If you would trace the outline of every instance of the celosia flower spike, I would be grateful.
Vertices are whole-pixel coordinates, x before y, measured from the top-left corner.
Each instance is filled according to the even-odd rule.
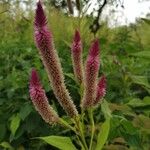
[[[99,53],[99,43],[98,39],[96,39],[93,44],[90,50],[89,55],[91,57],[94,59],[94,58],[98,57]]]
[[[73,103],[73,102],[65,85],[64,80],[63,72],[61,66],[56,49],[55,50],[52,34],[48,29],[47,25],[47,21],[45,16],[40,0],[37,4],[37,7],[36,12],[34,26],[35,24],[35,39],[37,47],[39,50],[40,55],[43,63],[48,75],[53,91],[55,95],[59,102],[66,112],[70,117],[73,117],[78,115],[78,113],[74,104]]]
[[[95,106],[99,104],[104,96],[105,96],[106,92],[106,77],[103,75],[100,79],[97,86],[97,91],[96,98],[93,104],[93,106]]]
[[[78,83],[81,84],[83,81],[83,67],[82,52],[82,45],[79,31],[77,29],[75,32],[74,39],[72,44],[72,48],[71,52],[72,60],[73,68],[75,77]]]
[[[74,37],[74,41],[77,45],[80,41],[81,42],[80,32],[77,30],[76,29]]]
[[[85,68],[85,86],[84,93],[81,105],[84,109],[88,108],[92,106],[94,101],[96,97],[96,92],[97,82],[99,67],[100,63],[99,58],[99,43],[97,38],[93,43],[90,49],[89,54],[86,61]]]
[[[36,27],[42,27],[46,25],[47,24],[47,20],[42,7],[41,2],[40,0],[37,4],[36,14],[37,14],[35,17],[35,22],[34,22]]]
[[[57,123],[59,120],[59,118],[57,114],[49,104],[45,92],[40,83],[40,81],[37,73],[35,69],[33,69],[31,74],[30,85],[30,91],[29,89],[31,99],[36,109],[42,117],[45,122],[50,123]]]

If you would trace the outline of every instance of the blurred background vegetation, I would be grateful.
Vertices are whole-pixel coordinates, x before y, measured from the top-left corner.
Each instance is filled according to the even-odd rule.
[[[48,18],[49,25],[53,33],[55,44],[61,60],[66,80],[66,84],[76,104],[79,106],[79,99],[78,86],[75,84],[70,54],[70,48],[74,32],[77,27],[80,31],[84,48],[84,59],[85,59],[91,42],[95,36],[100,39],[101,55],[100,53],[101,61],[100,75],[104,73],[107,77],[107,93],[105,98],[108,102],[108,108],[103,112],[106,113],[112,112],[111,126],[108,141],[103,149],[110,150],[148,150],[150,147],[149,141],[150,141],[150,74],[150,26],[149,14],[146,18],[138,18],[136,22],[132,24],[110,28],[107,21],[100,21],[100,16],[97,23],[96,20],[98,16],[84,15],[81,17],[73,17],[66,1],[58,1],[52,0],[50,1],[45,1],[46,11]],[[31,68],[35,67],[39,72],[45,89],[49,98],[49,102],[56,108],[61,116],[66,115],[58,104],[49,85],[48,79],[42,64],[37,50],[34,43],[33,32],[33,28],[34,8],[32,0],[24,1],[25,8],[20,6],[20,0],[1,0],[0,3],[0,149],[21,150],[37,150],[56,149],[47,145],[32,138],[39,136],[54,135],[63,135],[72,136],[72,133],[65,129],[58,126],[49,127],[49,125],[45,124],[33,107],[29,97],[28,86]],[[95,120],[101,122],[104,120],[103,114],[100,107],[95,113]],[[83,1],[82,5],[88,4],[88,1]],[[73,7],[76,7],[75,3],[73,3]]]

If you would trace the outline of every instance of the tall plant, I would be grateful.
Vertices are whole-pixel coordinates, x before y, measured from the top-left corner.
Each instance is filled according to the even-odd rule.
[[[77,142],[73,145],[69,137],[52,136],[44,137],[38,137],[44,140],[48,143],[60,149],[69,149],[67,150],[78,149],[74,146],[79,146],[84,150],[101,150],[106,141],[109,131],[109,119],[108,117],[101,127],[100,133],[95,132],[96,126],[94,122],[93,113],[102,100],[105,95],[106,91],[106,77],[103,75],[98,81],[98,75],[100,63],[99,48],[99,40],[95,39],[92,43],[86,60],[85,65],[83,65],[82,52],[82,43],[80,35],[80,32],[76,29],[72,45],[71,52],[74,74],[77,82],[80,86],[82,90],[81,95],[81,113],[78,111],[72,99],[66,86],[64,81],[64,77],[60,61],[56,50],[54,44],[53,37],[51,32],[47,26],[47,20],[40,0],[37,4],[34,26],[34,34],[36,45],[39,51],[40,56],[48,75],[49,80],[54,93],[58,101],[65,111],[70,118],[69,123],[59,116],[57,112],[52,108],[48,102],[48,99],[42,86],[37,72],[34,68],[32,71],[30,81],[30,88],[29,90],[31,99],[36,109],[45,121],[50,124],[59,124],[73,131],[76,136]],[[88,122],[85,123],[85,118],[89,118]],[[98,145],[94,144],[96,139]],[[89,124],[89,129],[85,126]],[[90,131],[90,141],[88,135]],[[88,130],[88,132],[85,131]]]

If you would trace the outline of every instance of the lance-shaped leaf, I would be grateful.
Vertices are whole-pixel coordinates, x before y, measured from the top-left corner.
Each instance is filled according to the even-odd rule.
[[[40,139],[53,146],[56,147],[61,150],[67,150],[65,149],[72,150],[78,150],[76,148],[71,141],[72,140],[68,137],[66,137],[62,136],[64,137],[60,136],[48,136],[46,137],[38,137],[38,139]]]

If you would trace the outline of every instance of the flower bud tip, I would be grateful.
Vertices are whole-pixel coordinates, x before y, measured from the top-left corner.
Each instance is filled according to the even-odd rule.
[[[36,11],[35,18],[35,22],[34,23],[36,27],[42,27],[46,25],[47,24],[47,20],[45,15],[44,12],[41,1],[39,0],[39,3],[38,1]]]
[[[90,50],[90,56],[95,57],[99,54],[99,42],[97,38],[93,43]]]
[[[74,38],[74,42],[78,43],[78,41],[79,43],[81,39],[80,34],[78,30],[76,30],[75,33]]]

